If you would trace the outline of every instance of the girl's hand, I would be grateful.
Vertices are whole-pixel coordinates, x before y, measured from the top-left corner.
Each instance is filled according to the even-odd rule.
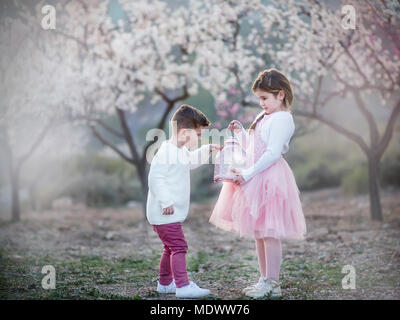
[[[234,169],[236,168],[231,168],[231,172],[235,174],[235,177],[233,181],[235,184],[239,185],[244,182],[245,182],[245,181],[242,175],[241,174],[240,170]]]
[[[163,208],[163,215],[170,215],[174,214],[174,209],[173,205],[170,206],[166,208]]]
[[[236,133],[240,132],[243,128],[242,124],[237,120],[233,120],[229,123],[228,128],[228,129],[235,132]]]
[[[221,150],[224,148],[220,145],[216,144],[211,144],[209,145],[210,149],[209,148],[210,152],[212,152],[217,150]]]

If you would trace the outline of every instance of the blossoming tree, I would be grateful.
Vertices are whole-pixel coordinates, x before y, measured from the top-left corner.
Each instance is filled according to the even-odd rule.
[[[287,1],[288,15],[280,24],[277,31],[286,34],[287,40],[281,50],[271,52],[283,69],[297,79],[296,84],[301,87],[302,96],[300,100],[304,106],[295,111],[298,115],[318,120],[357,144],[365,155],[368,163],[370,204],[371,216],[373,220],[383,220],[382,216],[379,189],[379,163],[392,138],[396,122],[400,113],[400,32],[400,4],[395,1],[348,1],[347,4],[352,5],[355,13],[354,29],[345,27],[347,16],[341,15],[340,7],[335,10],[327,7],[320,1],[291,1]],[[339,97],[346,100],[349,108],[357,108],[369,131],[369,139],[366,139],[352,128],[346,127],[339,121],[328,117],[325,112],[332,100]],[[380,104],[373,107],[390,109],[386,125],[379,131],[376,113],[368,107],[369,100],[380,96]],[[355,103],[348,102],[352,97]]]
[[[0,45],[2,52],[0,59],[0,92],[1,96],[0,107],[0,143],[7,164],[11,189],[11,205],[12,221],[20,221],[19,183],[22,168],[42,144],[51,127],[58,125],[62,119],[62,110],[64,106],[65,88],[73,91],[73,83],[67,70],[63,68],[63,59],[53,47],[44,41],[46,33],[41,27],[37,20],[25,6],[17,4],[18,12],[18,18],[5,17],[1,24]]]
[[[347,19],[353,18],[342,14],[342,7],[333,8],[327,7],[323,1],[272,1],[270,5],[263,5],[259,0],[238,2],[218,2],[214,4],[212,12],[223,12],[227,20],[222,19],[223,29],[213,28],[208,32],[217,40],[217,44],[205,43],[198,52],[211,52],[214,62],[213,71],[208,74],[211,90],[220,104],[220,115],[229,117],[238,110],[238,105],[251,106],[255,104],[248,96],[248,88],[251,84],[251,79],[257,69],[274,66],[285,72],[296,90],[296,103],[294,113],[305,118],[319,121],[357,144],[365,155],[368,163],[371,219],[382,220],[382,216],[379,192],[379,163],[390,142],[400,110],[399,90],[400,74],[399,20],[400,6],[397,1],[348,1],[355,12],[355,29],[348,28]],[[345,104],[358,109],[369,128],[369,141],[353,130],[343,125],[340,120],[329,118],[326,114],[329,103],[335,98],[342,98]],[[382,133],[378,131],[377,116],[367,107],[368,97],[381,97],[381,103],[377,108],[387,108],[391,110]],[[238,103],[224,102],[232,93],[239,94]],[[351,103],[351,96],[356,103]]]
[[[82,89],[69,99],[70,105],[74,105],[70,113],[73,118],[86,121],[96,138],[124,159],[136,167],[142,187],[144,199],[147,195],[147,151],[157,140],[147,141],[144,148],[139,148],[137,138],[129,126],[128,116],[142,107],[144,99],[151,98],[152,103],[164,102],[165,107],[154,117],[157,121],[156,128],[163,129],[168,121],[171,112],[178,102],[182,101],[197,92],[202,72],[196,63],[197,59],[205,57],[196,54],[193,44],[204,42],[202,25],[194,23],[189,11],[183,7],[172,10],[164,1],[120,1],[127,18],[116,27],[107,13],[107,1],[96,1],[96,5],[88,7],[84,2],[70,2],[56,9],[64,14],[57,20],[57,30],[53,33],[71,58],[70,66],[77,74],[80,69],[81,74],[77,80],[81,83]],[[119,128],[111,127],[101,117],[105,114],[116,114],[119,121]],[[120,143],[116,143],[107,138],[104,133],[111,135],[128,145],[128,152],[123,150]],[[195,1],[193,6],[200,6],[201,2]]]
[[[391,138],[400,107],[398,101],[392,101],[398,91],[399,52],[398,45],[398,7],[392,0],[360,6],[357,1],[353,2],[358,17],[356,30],[343,29],[340,11],[328,8],[318,1],[273,1],[267,6],[259,0],[231,1],[192,0],[185,6],[177,4],[173,8],[162,1],[120,1],[126,17],[116,26],[107,12],[108,1],[96,0],[89,5],[82,1],[72,1],[57,5],[57,28],[51,33],[62,50],[80,87],[68,100],[73,118],[84,120],[98,139],[137,168],[144,195],[147,196],[147,151],[157,140],[148,141],[142,149],[128,124],[128,116],[144,106],[143,101],[150,98],[153,104],[162,101],[164,105],[157,117],[156,128],[163,129],[175,105],[197,92],[199,86],[210,91],[218,107],[233,93],[237,103],[226,104],[230,115],[237,113],[241,106],[255,106],[249,96],[251,83],[257,73],[264,68],[274,66],[288,74],[301,104],[294,112],[309,119],[315,119],[329,126],[358,144],[369,160],[371,211],[373,219],[381,219],[378,178],[379,162]],[[323,111],[332,98],[353,95],[356,106],[365,118],[371,132],[369,144],[357,133],[326,117]],[[380,135],[373,115],[366,107],[364,95],[376,92],[383,97],[385,105],[394,105],[384,133]],[[103,114],[116,114],[119,122],[118,128],[112,127],[102,120]],[[105,133],[125,143],[128,151],[123,150],[120,143],[112,142]],[[255,114],[247,114],[244,120]]]

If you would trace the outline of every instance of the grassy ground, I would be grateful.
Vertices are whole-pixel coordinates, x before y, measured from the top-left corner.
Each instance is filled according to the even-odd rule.
[[[161,253],[161,242],[143,219],[139,210],[111,210],[71,209],[54,212],[25,213],[21,222],[12,224],[4,222],[0,225],[0,299],[175,299],[175,295],[160,295],[155,291],[158,274],[158,265]],[[344,197],[337,188],[301,194],[308,231],[306,241],[283,241],[283,260],[280,280],[284,299],[400,299],[400,201],[399,192],[383,192],[382,201],[385,219],[383,223],[369,221],[368,196]],[[241,294],[242,288],[256,281],[259,275],[253,242],[215,228],[207,222],[215,200],[206,203],[192,205],[190,215],[184,225],[184,230],[189,246],[187,265],[190,279],[211,290],[213,295],[207,299],[249,299]],[[42,289],[42,268],[46,265],[53,265],[56,271],[56,289]],[[356,272],[356,289],[343,289],[342,280],[345,275],[342,271],[344,265],[352,265]]]

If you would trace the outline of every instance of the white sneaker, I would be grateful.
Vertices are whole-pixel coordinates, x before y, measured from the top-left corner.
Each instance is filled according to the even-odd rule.
[[[245,294],[246,294],[246,292],[253,290],[256,288],[258,288],[263,285],[262,284],[264,280],[264,279],[261,275],[257,283],[247,287],[242,290],[242,293]]]
[[[176,297],[181,298],[197,298],[206,296],[210,294],[210,290],[201,288],[197,286],[194,282],[190,281],[190,284],[187,285],[179,288],[176,288]]]
[[[176,291],[176,286],[174,280],[172,280],[172,282],[168,285],[161,285],[158,280],[157,283],[157,292],[165,294],[171,293],[175,293]]]
[[[269,295],[272,290],[272,288],[270,282],[266,279],[262,277],[261,277],[258,284],[253,287],[253,288],[246,291],[245,294],[247,296],[254,298],[261,298],[261,297]]]
[[[282,296],[281,289],[279,282],[276,281],[271,279],[266,280],[269,282],[272,288],[271,293],[271,297],[276,298],[280,297]]]

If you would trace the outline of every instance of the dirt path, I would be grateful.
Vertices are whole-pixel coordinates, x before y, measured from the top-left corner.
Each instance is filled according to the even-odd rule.
[[[0,228],[0,299],[30,299],[34,298],[63,299],[175,299],[174,295],[160,296],[155,290],[161,246],[160,241],[147,223],[143,222],[140,210],[82,209],[24,213],[22,222],[15,224],[1,223]],[[283,241],[283,262],[281,272],[283,299],[400,299],[400,191],[382,191],[382,202],[385,221],[381,223],[369,221],[368,196],[344,197],[337,188],[314,192],[303,192],[301,196],[308,229],[307,239],[301,242]],[[242,288],[258,279],[257,259],[255,255],[253,242],[215,228],[208,221],[215,199],[203,204],[192,204],[190,214],[184,225],[184,230],[189,246],[187,261],[190,278],[200,285],[211,289],[213,296],[209,299],[246,299],[240,292]],[[52,264],[56,270],[56,290],[45,290],[41,288],[42,266]],[[354,266],[356,274],[356,289],[342,289],[342,278],[346,275],[341,272],[344,265]]]

